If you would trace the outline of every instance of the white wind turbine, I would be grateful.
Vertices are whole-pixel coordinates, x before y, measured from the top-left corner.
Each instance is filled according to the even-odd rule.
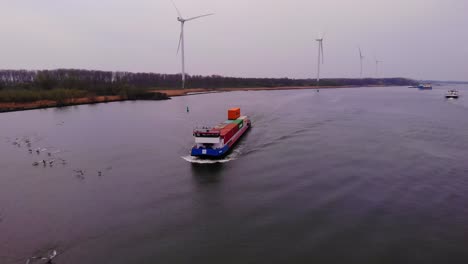
[[[376,78],[379,78],[379,64],[383,62],[384,61],[378,60],[376,57],[375,61],[376,65]]]
[[[316,39],[316,40],[318,43],[318,56],[317,79],[317,87],[319,86],[320,76],[320,65],[323,64],[324,64],[324,57],[323,46],[323,42],[325,34],[323,34],[321,38]]]
[[[362,78],[363,70],[363,61],[365,57],[362,54],[361,48],[359,46],[359,50],[360,64],[360,78]]]
[[[213,15],[215,15],[213,13],[202,15],[186,19],[184,19],[179,10],[173,1],[172,2],[178,14],[177,20],[181,23],[181,30],[178,47],[177,51],[177,55],[181,49],[182,69],[182,87],[184,90],[185,86],[185,78],[186,80],[185,73],[185,58],[184,37],[184,28],[185,22],[191,21],[199,18],[208,16]]]

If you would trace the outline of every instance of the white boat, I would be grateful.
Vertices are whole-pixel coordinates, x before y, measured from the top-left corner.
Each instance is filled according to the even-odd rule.
[[[455,99],[459,98],[459,92],[456,90],[450,90],[446,93],[445,97],[448,99]]]

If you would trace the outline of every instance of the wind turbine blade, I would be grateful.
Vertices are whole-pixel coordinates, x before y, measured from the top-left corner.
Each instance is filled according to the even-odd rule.
[[[359,46],[359,52],[360,58],[363,58],[361,48]]]
[[[214,13],[210,13],[212,14],[208,14],[194,17],[187,19],[185,20],[188,21],[189,21],[197,19],[203,17],[214,15]]]
[[[328,32],[326,31],[324,31],[321,37],[321,39],[324,39]]]
[[[181,30],[179,41],[177,50],[177,54],[179,54],[180,49],[182,41],[183,35],[183,31]]]
[[[179,17],[182,18],[182,16],[174,1],[171,0],[171,1],[177,12]]]

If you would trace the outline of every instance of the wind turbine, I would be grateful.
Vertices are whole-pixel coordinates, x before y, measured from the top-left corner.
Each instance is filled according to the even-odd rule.
[[[320,65],[323,64],[324,64],[324,57],[323,46],[323,42],[325,34],[323,34],[321,38],[316,39],[316,40],[318,43],[318,59],[317,76],[317,87],[319,86],[320,76]]]
[[[363,61],[365,57],[362,54],[361,48],[359,47],[360,64],[360,78],[362,78],[363,70]]]
[[[379,63],[381,63],[384,61],[378,60],[376,57],[375,61],[376,65],[376,78],[380,77],[379,76],[379,72],[378,69]]]
[[[197,19],[208,16],[214,15],[213,13],[197,16],[191,18],[185,19],[181,14],[179,10],[173,1],[172,2],[176,10],[178,15],[177,19],[181,24],[181,29],[178,47],[177,51],[177,55],[181,50],[182,68],[182,87],[184,90],[185,86],[186,75],[185,72],[185,57],[184,36],[184,28],[185,22],[191,21]]]

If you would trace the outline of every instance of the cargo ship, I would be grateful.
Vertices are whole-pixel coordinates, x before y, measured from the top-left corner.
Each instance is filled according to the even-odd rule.
[[[228,120],[213,127],[207,127],[195,128],[193,131],[193,135],[195,139],[195,144],[191,151],[191,156],[206,158],[221,158],[227,155],[231,151],[234,146],[251,126],[251,122],[247,116],[241,116],[240,108],[233,108],[228,110]]]

